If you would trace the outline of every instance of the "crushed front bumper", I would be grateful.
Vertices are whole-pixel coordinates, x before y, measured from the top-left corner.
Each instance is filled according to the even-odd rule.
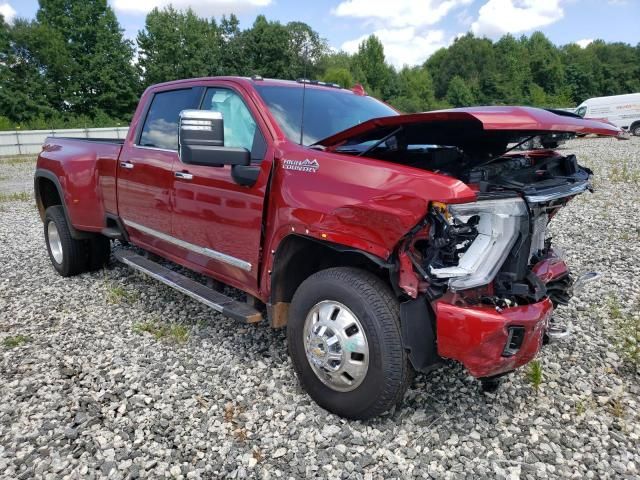
[[[461,362],[474,377],[480,378],[496,376],[513,370],[531,361],[540,349],[554,309],[554,303],[566,304],[570,296],[570,284],[557,286],[567,280],[571,282],[568,268],[561,257],[552,252],[549,256],[534,266],[532,271],[548,289],[548,296],[538,302],[521,306],[498,309],[492,306],[463,306],[451,304],[445,296],[431,304],[436,317],[437,349],[439,356]]]
[[[531,361],[541,348],[544,334],[547,329],[553,310],[552,301],[546,298],[539,302],[529,305],[507,308],[499,312],[493,307],[476,306],[472,307],[464,307],[453,305],[442,300],[433,302],[432,306],[436,316],[437,342],[438,354],[442,357],[456,360],[462,363],[473,376],[478,378],[495,376],[515,369]]]

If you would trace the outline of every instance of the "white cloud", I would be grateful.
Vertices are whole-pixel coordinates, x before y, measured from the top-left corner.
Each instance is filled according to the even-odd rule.
[[[594,41],[594,39],[582,39],[575,42],[574,42],[582,48],[586,48],[588,45]]]
[[[362,20],[364,25],[370,25],[374,31],[343,43],[342,49],[351,53],[357,51],[358,45],[371,34],[375,34],[383,44],[386,57],[390,63],[399,68],[405,65],[415,65],[423,62],[436,50],[448,44],[444,39],[444,33],[441,29],[431,30],[427,28],[438,23],[454,9],[461,6],[470,4],[474,0],[395,0],[391,2],[387,0],[343,0],[332,12],[334,16],[355,18]]]
[[[549,25],[563,18],[564,14],[560,0],[490,0],[480,8],[478,19],[472,24],[471,29],[476,35],[496,38],[507,33],[517,33],[529,31]]]
[[[7,2],[0,4],[0,13],[4,18],[7,23],[11,24],[15,18],[17,13],[15,9]]]
[[[147,13],[156,7],[161,8],[171,5],[176,9],[183,10],[190,8],[195,12],[202,16],[214,16],[233,13],[239,14],[260,7],[265,7],[271,4],[273,0],[112,0],[113,7],[118,11],[124,13]]]
[[[434,52],[447,44],[444,40],[444,32],[441,30],[432,30],[422,35],[418,33],[414,27],[407,27],[396,29],[382,29],[374,31],[373,34],[377,36],[384,45],[385,56],[389,62],[397,68],[401,68],[405,65],[411,66],[422,63]],[[356,39],[344,42],[341,47],[346,52],[353,53],[357,51],[359,46],[370,34],[366,34]]]
[[[472,3],[473,0],[396,0],[392,2],[388,0],[344,0],[331,12],[337,16],[358,18],[375,21],[379,24],[392,27],[423,26],[436,24],[450,12],[455,7]]]

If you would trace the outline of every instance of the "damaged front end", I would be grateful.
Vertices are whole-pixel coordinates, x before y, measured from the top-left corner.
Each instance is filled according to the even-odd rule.
[[[476,378],[494,377],[524,364],[534,357],[546,337],[560,336],[550,318],[555,306],[567,304],[571,296],[574,280],[560,253],[554,250],[547,232],[549,221],[573,197],[591,189],[589,170],[579,165],[574,155],[564,156],[551,150],[517,151],[526,141],[545,135],[590,134],[618,137],[620,129],[605,122],[583,119],[571,113],[524,107],[494,106],[435,111],[371,119],[320,141],[315,146],[335,153],[359,156],[390,162],[458,180],[477,194],[474,203],[462,203],[453,195],[444,198],[433,189],[435,178],[425,176],[423,198],[432,195],[427,215],[397,245],[398,273],[391,278],[398,290],[411,298],[400,305],[404,344],[416,370],[426,371],[441,357],[459,360]],[[436,344],[437,354],[424,354]]]
[[[546,156],[513,155],[502,158],[488,166],[474,168],[464,174],[464,179],[477,189],[477,202],[450,205],[433,201],[425,219],[404,241],[398,253],[401,265],[400,288],[411,282],[415,288],[404,291],[414,298],[426,297],[434,314],[438,356],[461,361],[472,375],[481,378],[493,377],[515,369],[533,359],[547,336],[560,335],[567,330],[554,324],[551,317],[554,308],[568,303],[571,297],[574,280],[560,252],[554,249],[547,231],[549,222],[568,201],[578,194],[590,189],[590,171],[578,165],[574,157],[547,152]],[[415,280],[408,282],[406,263],[411,263]]]

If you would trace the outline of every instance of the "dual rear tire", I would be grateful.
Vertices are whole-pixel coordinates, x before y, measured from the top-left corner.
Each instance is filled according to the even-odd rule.
[[[54,268],[61,276],[66,277],[77,275],[89,271],[93,271],[101,268],[108,262],[110,255],[110,240],[102,235],[97,234],[86,239],[74,239],[63,208],[59,204],[46,209],[44,220],[44,235],[49,257]]]

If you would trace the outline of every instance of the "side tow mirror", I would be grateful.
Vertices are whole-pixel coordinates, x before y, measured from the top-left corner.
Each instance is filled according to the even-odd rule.
[[[208,110],[182,110],[179,116],[179,152],[180,160],[186,164],[208,166],[239,165],[250,165],[250,153],[246,148],[224,147],[224,125],[222,113]]]

